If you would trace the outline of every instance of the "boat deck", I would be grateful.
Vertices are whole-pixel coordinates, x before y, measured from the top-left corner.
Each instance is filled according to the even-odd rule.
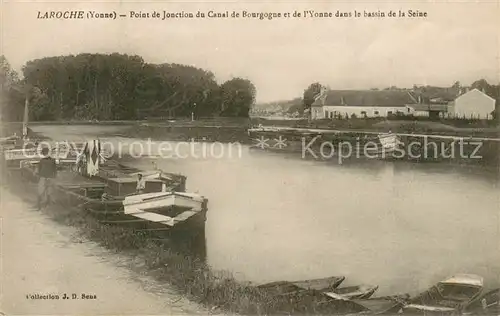
[[[88,187],[103,188],[107,185],[101,181],[94,179],[89,178],[68,170],[63,170],[58,172],[57,178],[54,181],[56,185],[67,188],[90,188]]]
[[[176,177],[170,180],[168,176],[174,174],[167,174],[166,179],[175,183],[165,186],[160,179],[146,179],[146,193],[139,195],[135,195],[137,182],[136,171],[145,174],[149,172],[107,161],[95,177],[90,178],[77,173],[68,165],[64,165],[63,169],[58,171],[57,177],[52,181],[57,194],[57,200],[66,205],[74,205],[85,210],[98,217],[100,222],[124,225],[131,225],[136,229],[142,230],[146,229],[165,230],[180,226],[179,231],[189,229],[193,226],[204,227],[207,200],[203,197],[178,190],[164,192],[159,190],[169,189],[173,185],[178,186]],[[35,162],[26,162],[21,169],[24,176],[30,179],[37,179]],[[124,207],[124,201],[129,201],[128,208]],[[182,185],[181,189],[184,189],[185,181]],[[138,207],[133,206],[140,203]]]

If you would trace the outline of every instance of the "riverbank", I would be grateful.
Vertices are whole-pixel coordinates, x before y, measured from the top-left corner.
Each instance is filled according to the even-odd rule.
[[[463,120],[447,119],[433,120],[423,117],[397,117],[387,118],[381,117],[379,118],[362,118],[340,119],[324,119],[308,121],[306,120],[272,120],[260,119],[260,122],[256,121],[264,126],[289,127],[298,128],[309,128],[358,132],[373,132],[378,133],[391,131],[395,133],[424,133],[438,135],[477,136],[494,136],[500,133],[499,123],[492,120]]]
[[[326,119],[309,121],[305,119],[294,120],[257,118],[220,118],[201,118],[193,121],[189,119],[156,120],[112,121],[50,121],[30,122],[29,124],[34,126],[43,125],[104,125],[122,127],[128,130],[128,134],[139,137],[147,135],[146,137],[167,137],[171,140],[202,139],[204,138],[209,141],[248,141],[248,136],[246,132],[250,127],[261,126],[321,129],[334,130],[342,132],[371,133],[391,132],[396,133],[409,133],[471,137],[500,137],[500,126],[498,122],[491,120],[458,120],[450,119],[430,120],[426,118],[362,118],[340,119]],[[22,122],[2,122],[1,134],[9,135],[16,131],[20,136],[22,129]]]
[[[88,238],[76,225],[61,225],[63,218],[79,221],[69,209],[65,215],[56,209],[46,209],[41,212],[36,211],[31,205],[32,200],[25,193],[22,200],[3,187],[0,192],[2,199],[2,219],[1,223],[2,239],[2,279],[1,312],[7,315],[100,315],[113,314],[128,315],[151,314],[207,315],[209,311],[176,293],[172,286],[160,284],[152,278],[140,272],[145,263],[143,259],[132,254],[114,253]],[[63,299],[65,293],[70,299]]]
[[[198,141],[237,142],[245,144],[255,144],[253,136],[248,134],[248,129],[257,126],[279,128],[293,128],[331,131],[341,135],[347,139],[355,139],[366,135],[391,132],[401,134],[421,134],[435,136],[500,138],[500,128],[491,121],[483,122],[441,121],[417,121],[389,119],[360,119],[338,120],[317,120],[309,122],[305,120],[268,120],[260,118],[253,118],[248,120],[202,121],[187,122],[183,121],[161,122],[144,122],[133,126],[126,130],[125,135],[131,137],[148,138],[177,141],[186,141],[193,140]],[[280,132],[275,132],[276,137]]]
[[[308,293],[301,295],[280,298],[265,292],[250,284],[245,284],[237,281],[228,273],[213,270],[205,262],[187,254],[166,247],[161,241],[155,240],[143,232],[138,232],[131,228],[103,224],[83,210],[61,205],[55,205],[40,212],[30,209],[16,197],[12,197],[1,207],[9,209],[8,217],[2,221],[10,227],[3,239],[9,241],[9,248],[5,251],[6,255],[13,253],[25,243],[27,251],[12,255],[3,271],[3,275],[7,275],[6,271],[18,271],[9,275],[5,283],[10,296],[4,296],[5,301],[12,296],[16,296],[5,308],[5,312],[19,314],[32,314],[41,310],[37,299],[30,300],[28,304],[24,303],[25,296],[35,293],[87,293],[101,299],[101,304],[86,304],[84,300],[78,300],[80,305],[76,306],[61,300],[52,300],[43,307],[53,314],[73,314],[76,309],[79,313],[96,314],[144,314],[146,309],[139,311],[140,305],[130,309],[126,303],[117,308],[117,302],[136,302],[138,296],[133,294],[134,300],[125,297],[127,290],[120,289],[121,297],[117,297],[118,293],[113,293],[113,288],[106,280],[119,278],[115,272],[101,272],[96,262],[101,258],[106,258],[105,252],[117,252],[124,261],[131,261],[127,266],[142,278],[152,278],[153,287],[162,289],[164,283],[175,292],[179,301],[187,298],[188,306],[203,306],[200,313],[232,313],[254,315],[266,315],[284,312],[294,314],[343,314],[353,311],[344,303],[334,303],[324,304],[326,297],[319,293]],[[62,243],[64,248],[81,247],[88,244],[92,245],[86,253],[94,259],[79,259],[81,255],[72,255],[40,250],[31,244],[35,240],[40,249]],[[18,195],[22,194],[25,201],[30,199],[34,203],[35,187],[22,181],[10,184]],[[29,278],[35,283],[34,275],[44,274],[45,287],[40,282],[34,285],[20,286],[16,284]],[[168,303],[164,310],[158,311],[153,310],[147,314],[164,314],[168,308]],[[185,309],[177,310],[172,307],[171,314],[183,314]],[[11,194],[2,192],[2,200]],[[109,306],[102,307],[108,300],[113,301]],[[46,272],[37,268],[39,266],[51,270]],[[59,226],[50,225],[49,219],[55,222]],[[95,280],[94,273],[99,274],[100,280]],[[91,283],[93,279],[100,284]],[[32,218],[39,222],[34,224]],[[126,279],[131,276],[121,276]]]

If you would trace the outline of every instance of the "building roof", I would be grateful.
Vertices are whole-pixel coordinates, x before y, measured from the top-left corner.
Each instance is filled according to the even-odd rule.
[[[418,103],[417,97],[411,91],[395,90],[330,90],[318,98],[313,104],[313,106],[332,105],[361,106],[368,106],[372,107],[381,106],[404,106]]]
[[[448,105],[446,104],[416,104],[412,105],[409,105],[416,111],[440,111],[444,112],[448,111]]]
[[[455,99],[458,99],[468,94],[473,93],[479,93],[483,95],[492,100],[496,101],[496,100],[484,92],[478,89],[474,88],[474,89],[468,91],[462,94]]]
[[[459,96],[460,92],[460,88],[456,87],[451,87],[447,88],[430,86],[417,87],[414,91],[417,95],[419,95],[426,100],[435,100],[444,102],[451,101],[455,99]]]

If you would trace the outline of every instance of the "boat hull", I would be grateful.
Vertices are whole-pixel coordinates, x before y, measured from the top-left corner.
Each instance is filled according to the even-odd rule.
[[[314,291],[329,291],[333,290],[339,286],[346,278],[342,276],[336,276],[332,277],[322,278],[316,279],[296,281],[279,281],[263,284],[258,286],[258,288],[281,294],[288,294],[293,292],[313,290]]]
[[[108,188],[106,183],[98,177],[92,178],[87,178],[68,170],[63,170],[58,173],[54,186],[57,203],[78,208],[88,212],[104,224],[122,225],[139,230],[155,232],[177,231],[181,234],[189,233],[195,235],[197,230],[204,232],[204,228],[207,217],[208,205],[208,199],[199,196],[197,203],[188,203],[175,197],[189,196],[189,193],[180,193],[166,192],[148,193],[131,197],[129,203],[124,205],[125,197],[119,197],[109,196],[106,192]],[[160,221],[150,221],[146,215],[142,218],[130,211],[130,207],[141,208],[144,214],[150,209],[155,207],[161,209],[162,206],[167,206],[166,212],[172,212],[180,215],[173,217],[175,221],[174,225],[166,225]],[[33,182],[38,182],[38,177],[32,164],[27,164],[19,170],[20,178]],[[157,199],[152,202],[141,203],[141,196],[148,198],[151,194],[166,195],[165,199]],[[189,211],[193,206],[197,206],[196,212]],[[162,215],[157,213],[151,213],[158,216]],[[129,212],[125,212],[128,206]],[[184,180],[182,185],[186,185]]]
[[[332,292],[326,292],[325,294],[330,297],[335,298],[335,299],[339,297],[347,299],[367,299],[371,297],[375,293],[379,286],[359,285],[361,286],[354,286],[339,288],[334,289]]]
[[[464,309],[463,315],[500,315],[500,289],[497,288],[486,293],[477,298],[467,305]]]
[[[483,278],[477,275],[459,274],[438,283],[422,293],[412,298],[404,308],[405,313],[414,314],[427,314],[452,315],[462,310],[462,308],[478,297],[482,293],[483,287]]]

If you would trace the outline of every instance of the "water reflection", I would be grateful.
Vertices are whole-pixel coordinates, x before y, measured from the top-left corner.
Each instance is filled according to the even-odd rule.
[[[173,159],[159,160],[158,165],[165,170],[182,172],[188,176],[188,190],[201,192],[211,199],[207,224],[207,246],[208,262],[215,268],[233,271],[240,279],[261,282],[283,279],[297,279],[339,275],[347,276],[346,284],[369,283],[380,285],[379,295],[400,292],[414,293],[451,274],[461,272],[482,274],[493,284],[500,285],[499,217],[498,176],[493,173],[441,165],[359,161],[340,165],[329,161],[320,162],[272,153],[259,153],[246,150],[240,159]],[[130,162],[145,167],[150,163],[146,159]]]
[[[301,159],[300,155],[287,155],[251,151],[245,146],[241,157],[156,159],[158,166],[164,170],[183,173],[188,177],[187,190],[201,193],[210,199],[206,228],[206,250],[208,263],[216,269],[231,270],[239,279],[260,282],[284,279],[302,279],[338,275],[347,276],[345,284],[369,283],[381,286],[378,293],[382,295],[403,292],[416,293],[453,273],[477,273],[485,277],[487,287],[500,286],[500,210],[498,170],[459,167],[433,163],[419,164],[400,162],[364,161],[349,161],[340,165],[334,161],[318,161]],[[130,159],[128,163],[140,168],[150,168],[152,159]]]

